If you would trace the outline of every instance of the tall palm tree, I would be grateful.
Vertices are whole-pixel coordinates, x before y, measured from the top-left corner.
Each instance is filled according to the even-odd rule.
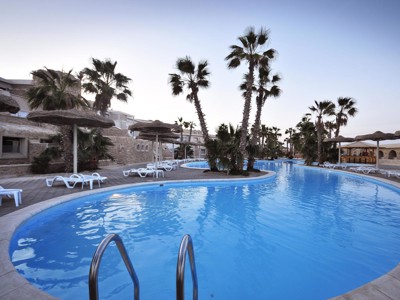
[[[251,107],[251,99],[253,90],[254,78],[254,71],[259,66],[267,66],[270,59],[274,58],[275,54],[275,49],[270,49],[263,51],[261,50],[268,41],[269,37],[269,33],[266,29],[262,28],[256,34],[254,27],[250,27],[246,31],[244,36],[240,36],[238,39],[241,45],[233,45],[229,48],[233,51],[224,59],[228,61],[228,68],[231,69],[237,68],[243,62],[248,64],[248,69],[246,87],[245,99],[243,113],[243,117],[241,125],[241,132],[239,148],[242,159],[244,159],[246,148],[250,113]],[[244,161],[243,160],[238,163],[238,169],[243,170]]]
[[[348,121],[348,117],[353,117],[357,114],[358,110],[355,106],[357,102],[353,99],[349,97],[339,97],[337,100],[339,112],[336,112],[336,126],[335,137],[338,137],[340,132],[340,127],[342,126],[346,126]]]
[[[102,61],[98,59],[92,58],[93,69],[86,68],[81,71],[81,76],[84,82],[82,85],[83,90],[87,93],[92,93],[96,94],[93,107],[97,112],[98,110],[103,117],[106,113],[111,104],[111,99],[115,97],[117,99],[124,102],[127,102],[128,96],[132,96],[132,91],[127,87],[131,79],[120,73],[116,73],[116,68],[117,62],[113,62],[108,59]]]
[[[280,88],[276,85],[281,79],[278,74],[274,74],[272,77],[270,76],[271,70],[269,66],[259,67],[258,81],[256,85],[257,94],[256,99],[256,111],[255,120],[250,141],[250,144],[254,147],[256,146],[260,130],[262,109],[266,101],[270,96],[275,98],[280,96],[281,92]],[[253,170],[254,168],[255,157],[249,154],[248,161],[248,170]]]
[[[204,114],[203,112],[198,94],[200,88],[209,88],[209,82],[208,78],[210,74],[208,68],[208,62],[205,60],[200,61],[196,67],[189,56],[184,57],[186,58],[178,58],[176,64],[176,68],[179,72],[179,74],[173,73],[169,75],[169,82],[171,86],[173,95],[177,96],[181,94],[185,88],[189,91],[186,97],[187,101],[194,104],[199,120],[205,144],[207,145],[210,140]],[[211,170],[217,170],[216,162],[212,159],[209,159],[209,163]]]
[[[324,124],[323,117],[326,116],[331,116],[335,114],[334,109],[335,111],[335,104],[330,101],[327,100],[323,101],[319,101],[321,102],[313,101],[315,102],[315,106],[310,106],[309,108],[312,112],[316,113],[316,118],[315,125],[317,133],[317,153],[318,163],[321,164],[322,162],[322,140],[324,128]]]
[[[89,102],[80,95],[80,81],[72,75],[72,70],[66,72],[58,71],[51,69],[45,68],[30,72],[32,73],[35,85],[27,91],[27,100],[30,107],[32,109],[42,108],[44,110],[63,110],[84,107],[89,107]],[[67,172],[71,172],[73,168],[72,128],[72,125],[67,125],[65,126],[60,126],[62,137],[62,142],[64,150],[65,170]]]
[[[294,156],[293,150],[293,146],[292,135],[293,134],[297,131],[291,127],[285,130],[285,134],[289,134],[289,137],[288,142],[290,143],[290,147],[289,156]]]

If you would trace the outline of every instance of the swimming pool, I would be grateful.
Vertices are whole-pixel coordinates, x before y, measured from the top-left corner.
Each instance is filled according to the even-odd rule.
[[[396,189],[351,175],[341,175],[336,172],[283,164],[267,163],[266,167],[277,172],[276,178],[254,182],[220,183],[167,184],[125,189],[117,192],[104,193],[64,204],[41,213],[28,221],[16,232],[11,242],[10,255],[17,270],[35,285],[61,299],[87,299],[87,276],[91,257],[97,244],[108,232],[121,234],[140,279],[142,299],[172,299],[175,294],[175,271],[178,248],[183,234],[190,233],[194,243],[198,274],[200,299],[325,299],[348,291],[381,275],[394,267],[400,259],[400,194]],[[109,252],[103,259],[100,277],[100,294],[107,294],[112,299],[129,298],[132,294],[129,278],[113,246]],[[190,295],[190,278],[185,286]]]

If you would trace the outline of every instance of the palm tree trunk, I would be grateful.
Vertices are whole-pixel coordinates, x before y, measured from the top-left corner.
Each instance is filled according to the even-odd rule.
[[[321,164],[322,162],[322,133],[323,125],[319,122],[317,125],[317,153],[318,163]]]
[[[251,146],[255,148],[257,144],[257,142],[260,130],[261,116],[262,110],[262,106],[257,103],[257,109],[256,114],[252,135],[250,141]],[[248,159],[247,170],[250,171],[254,170],[255,157],[255,153],[252,151],[250,151]]]
[[[238,159],[238,169],[242,172],[244,165],[244,160],[246,152],[247,138],[248,132],[248,128],[251,105],[252,89],[254,81],[254,63],[250,61],[249,66],[249,71],[246,86],[247,90],[245,96],[245,100],[243,112],[243,116],[241,128],[241,134],[240,138],[239,147],[240,156]]]
[[[199,120],[201,129],[202,131],[205,144],[207,145],[210,140],[208,131],[203,112],[198,97],[197,92],[195,92],[194,95],[194,103]],[[209,157],[208,161],[211,171],[216,171],[218,170],[216,161],[213,159]]]
[[[73,155],[72,130],[72,125],[61,126],[62,141],[64,154],[65,170],[66,173],[69,173],[73,171]]]

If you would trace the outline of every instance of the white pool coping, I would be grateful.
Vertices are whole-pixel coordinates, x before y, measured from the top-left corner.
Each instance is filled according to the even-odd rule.
[[[270,171],[264,175],[251,178],[204,179],[166,181],[152,182],[120,185],[98,190],[92,190],[63,196],[51,199],[26,207],[14,212],[1,217],[0,218],[0,298],[9,300],[16,299],[21,300],[44,299],[58,299],[35,287],[16,271],[9,257],[9,250],[10,242],[15,231],[22,223],[36,214],[51,207],[70,201],[79,197],[121,189],[140,186],[157,185],[167,185],[173,183],[221,182],[244,181],[254,181],[274,177],[277,173]],[[400,263],[393,270],[369,283],[348,293],[330,299],[333,300],[366,299],[375,300],[389,300],[400,299]],[[379,178],[375,178],[378,180],[394,186],[400,189],[400,184],[395,182]],[[370,179],[372,177],[359,174],[354,174]],[[333,172],[344,172],[340,170],[326,170]]]

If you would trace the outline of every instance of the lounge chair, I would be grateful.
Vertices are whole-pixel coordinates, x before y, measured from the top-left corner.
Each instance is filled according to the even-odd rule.
[[[88,182],[90,183],[90,180],[99,182],[98,183],[99,187],[100,187],[102,182],[103,184],[105,179],[106,181],[107,177],[103,176],[102,177],[99,173],[95,172],[90,175],[82,174],[78,174],[83,177],[84,183],[84,184]]]
[[[400,170],[386,170],[386,174],[384,174],[388,177],[393,177],[391,176],[398,178],[400,178]]]
[[[138,169],[135,169],[123,170],[123,174],[126,178],[127,177],[131,175],[139,175],[139,169],[142,169],[140,168]]]
[[[367,174],[371,173],[375,173],[379,171],[380,170],[374,167],[362,166],[358,166],[360,167],[353,167],[348,170],[354,171],[360,173]]]
[[[156,175],[156,169],[152,167],[149,166],[145,168],[139,168],[138,171],[138,175],[141,177],[147,177],[147,175],[152,175],[153,177],[155,173]]]
[[[2,204],[2,195],[4,195],[10,198],[13,196],[15,203],[16,207],[18,207],[21,203],[22,205],[22,189],[6,189],[1,186],[0,187],[0,207]]]
[[[86,177],[85,177],[79,174],[73,174],[68,177],[60,176],[56,176],[52,178],[47,178],[46,180],[46,184],[49,188],[53,186],[55,182],[61,182],[65,184],[67,188],[71,189],[74,188],[77,183],[81,183],[83,188],[86,183],[89,183],[90,187],[90,189],[93,189],[93,181],[96,180],[92,177],[94,176]]]

